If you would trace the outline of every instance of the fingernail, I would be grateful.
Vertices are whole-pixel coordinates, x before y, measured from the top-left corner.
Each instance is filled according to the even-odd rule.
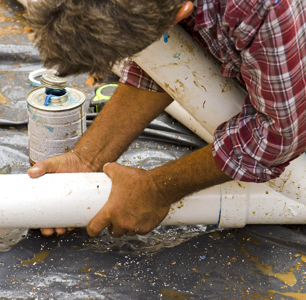
[[[34,174],[37,178],[39,175],[39,171],[41,170],[37,167],[33,167],[29,170],[33,173],[34,173]]]
[[[40,169],[37,167],[32,167],[30,170],[35,173],[39,173]]]

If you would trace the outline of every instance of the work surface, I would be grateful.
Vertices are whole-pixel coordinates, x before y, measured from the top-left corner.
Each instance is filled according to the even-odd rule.
[[[304,290],[304,282],[306,278],[306,226],[250,226],[237,230],[218,231],[213,227],[198,226],[182,227],[160,227],[146,237],[114,239],[105,233],[98,238],[89,238],[83,228],[64,235],[47,238],[42,236],[38,230],[30,230],[26,236],[8,252],[0,253],[0,299],[210,299],[306,299],[306,284]],[[2,173],[25,173],[29,166],[28,156],[26,94],[33,88],[27,80],[29,72],[41,67],[40,57],[30,41],[31,33],[23,18],[23,8],[15,1],[0,1],[0,125],[0,169]],[[180,146],[169,141],[163,142],[154,137],[136,140],[119,161],[136,167],[150,168],[172,160],[193,151],[184,144]],[[77,85],[86,92],[88,101],[93,95],[96,87],[86,84],[87,75],[69,79],[69,83]]]

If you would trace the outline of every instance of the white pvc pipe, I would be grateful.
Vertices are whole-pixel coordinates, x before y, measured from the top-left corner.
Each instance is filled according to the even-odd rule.
[[[248,224],[306,224],[306,153],[299,158],[293,161],[280,178],[263,184],[245,183],[234,181],[203,190],[193,194],[172,205],[169,213],[162,224],[174,225],[217,224],[222,228],[242,227]],[[48,174],[40,178],[32,179],[25,175],[3,175],[0,182],[1,198],[0,221],[0,228],[32,228],[55,227],[85,227],[89,222],[102,207],[108,199],[111,188],[111,180],[103,173],[68,173],[66,174]]]
[[[27,0],[18,0],[18,3],[19,1],[22,5],[26,7],[27,5]]]
[[[220,223],[220,227],[242,227],[246,224],[306,224],[306,218],[306,154],[303,154],[302,156],[290,163],[283,174],[278,178],[263,184],[234,182],[230,185],[222,185],[222,209]]]
[[[111,188],[111,180],[103,173],[74,173],[70,174],[48,174],[40,178],[32,179],[27,174],[7,175],[2,175],[0,182],[1,197],[0,216],[0,228],[31,228],[72,226],[81,227],[86,226],[90,220],[99,210],[103,205],[107,199]]]
[[[64,174],[48,174],[36,179],[32,179],[27,175],[23,174],[13,175],[2,175],[0,182],[1,197],[0,220],[0,228],[29,228],[64,227],[86,227],[88,223],[103,206],[108,199],[111,188],[111,180],[103,173],[66,173]],[[174,205],[170,215],[165,224],[196,224],[203,223],[203,213],[196,215],[192,212],[196,205],[200,210],[210,208],[210,217],[204,219],[213,224],[218,222],[218,216],[220,208],[220,202],[205,200],[199,204],[199,196],[190,196],[183,205],[179,203]],[[215,197],[215,192],[212,188],[212,197]]]
[[[212,143],[213,141],[213,135],[206,130],[205,128],[200,125],[198,121],[183,108],[178,102],[174,100],[165,110],[167,113],[177,120],[208,143]]]

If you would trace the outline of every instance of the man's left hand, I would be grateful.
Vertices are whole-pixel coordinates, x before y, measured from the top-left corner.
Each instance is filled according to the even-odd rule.
[[[159,192],[150,174],[150,171],[124,166],[117,163],[109,163],[104,166],[103,170],[108,177],[112,180],[112,186],[110,195],[108,200],[104,206],[91,221],[87,227],[87,231],[90,236],[97,236],[101,231],[107,227],[110,234],[114,237],[120,237],[124,235],[132,236],[138,234],[145,235],[159,225],[169,212],[170,205],[163,205],[162,196]]]

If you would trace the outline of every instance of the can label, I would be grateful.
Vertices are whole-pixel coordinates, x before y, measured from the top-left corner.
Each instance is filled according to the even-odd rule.
[[[67,92],[67,100],[63,103],[59,103],[55,101],[55,105],[51,103],[47,106],[44,104],[46,100],[45,88],[39,88],[29,93],[27,98],[28,116],[29,159],[32,164],[33,164],[51,157],[65,153],[72,150],[86,129],[86,96],[81,90],[73,88],[66,88]]]

